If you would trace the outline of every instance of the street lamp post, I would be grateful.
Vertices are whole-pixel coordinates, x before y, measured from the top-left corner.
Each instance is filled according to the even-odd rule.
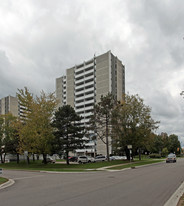
[[[132,145],[127,145],[128,149],[129,149],[130,157],[130,161],[131,163],[131,159],[132,149]]]

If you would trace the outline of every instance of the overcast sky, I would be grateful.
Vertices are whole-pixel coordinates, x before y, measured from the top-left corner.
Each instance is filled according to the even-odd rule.
[[[42,90],[46,92],[51,92],[55,91],[55,79],[65,74],[65,70],[84,61],[92,58],[94,54],[99,55],[109,50],[122,61],[126,69],[126,92],[133,94],[137,94],[145,100],[145,104],[152,108],[152,115],[155,120],[161,121],[158,133],[165,132],[169,134],[177,134],[184,146],[184,99],[179,95],[184,88],[184,0],[138,0],[134,1],[126,0],[0,0],[0,98],[10,95],[15,96],[18,88],[20,89],[27,86],[32,93],[37,94]]]

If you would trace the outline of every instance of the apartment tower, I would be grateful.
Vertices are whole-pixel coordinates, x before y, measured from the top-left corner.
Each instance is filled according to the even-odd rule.
[[[111,92],[117,99],[121,101],[125,92],[125,68],[121,61],[109,51],[108,52],[98,56],[95,56],[89,60],[82,63],[74,66],[66,70],[66,75],[56,79],[56,96],[59,102],[58,107],[62,106],[67,104],[72,106],[75,109],[76,113],[83,117],[81,124],[88,127],[90,118],[93,113],[94,105],[99,102],[102,95],[104,96]],[[94,138],[94,133],[92,130],[91,133],[90,142],[86,144],[86,148],[82,150],[77,150],[77,154],[101,154],[105,155],[106,153],[105,145],[98,138]]]
[[[18,101],[16,97],[8,96],[6,97],[5,97],[1,99],[0,100],[0,115],[4,115],[10,113],[14,116],[18,117],[19,113],[18,108]]]

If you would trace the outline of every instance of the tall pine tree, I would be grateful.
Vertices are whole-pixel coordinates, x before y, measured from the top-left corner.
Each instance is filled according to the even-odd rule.
[[[72,152],[76,149],[82,148],[84,145],[85,140],[83,139],[84,135],[84,128],[79,125],[81,118],[81,117],[77,115],[73,108],[69,105],[65,105],[61,107],[55,112],[55,114],[54,119],[52,125],[55,129],[54,133],[56,141],[55,144],[57,147],[58,152],[64,152],[66,156],[66,161],[68,165],[69,163],[69,159],[68,159],[70,150]]]

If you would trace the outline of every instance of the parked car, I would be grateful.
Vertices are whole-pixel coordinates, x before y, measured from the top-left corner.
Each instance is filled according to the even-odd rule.
[[[78,159],[78,163],[80,164],[84,163],[88,163],[88,159],[87,156],[79,156]]]
[[[102,161],[106,161],[106,157],[104,156],[96,156],[95,159],[96,162]]]
[[[49,163],[50,163],[54,164],[55,162],[55,160],[53,158],[49,157],[47,159],[46,157],[46,162]],[[44,163],[44,160],[41,162]]]
[[[111,156],[109,157],[110,161],[115,160],[116,160],[115,156]]]
[[[5,159],[5,162],[3,163],[9,163],[10,161],[10,159]],[[1,159],[0,162],[1,164]]]
[[[95,162],[95,159],[93,157],[85,156],[79,156],[78,159],[78,163],[81,163],[79,164],[84,163],[88,163]]]
[[[176,162],[176,155],[172,153],[171,153],[167,156],[166,161],[166,163],[174,162],[172,163]]]
[[[78,157],[74,156],[68,158],[70,162],[77,162],[78,161]]]
[[[92,163],[96,162],[94,157],[87,156],[88,160],[88,163],[92,162],[90,163]]]
[[[126,160],[128,158],[125,156],[110,156],[110,158],[109,156],[110,160]]]

